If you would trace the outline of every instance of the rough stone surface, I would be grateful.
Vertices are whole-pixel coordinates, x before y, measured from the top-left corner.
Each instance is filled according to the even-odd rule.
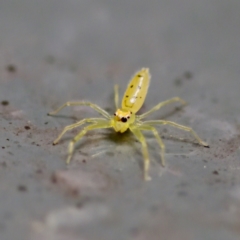
[[[48,239],[53,240],[133,240],[193,240],[236,240],[240,239],[240,109],[239,99],[240,85],[240,30],[240,0],[147,0],[120,1],[100,0],[57,0],[13,0],[0,2],[0,204],[0,240]],[[142,178],[143,160],[140,145],[130,133],[119,135],[110,130],[89,132],[77,146],[71,163],[67,167],[65,163],[68,142],[80,129],[71,130],[55,147],[51,143],[65,126],[83,118],[98,115],[86,107],[75,107],[63,110],[57,117],[49,117],[47,113],[69,100],[91,100],[110,112],[114,113],[113,86],[118,82],[122,94],[132,74],[142,67],[150,67],[152,78],[148,95],[141,112],[145,111],[159,102],[175,96],[183,97],[190,105],[182,109],[175,109],[178,105],[171,105],[152,115],[152,119],[166,118],[191,127],[210,145],[209,149],[197,145],[190,134],[167,126],[158,128],[166,145],[166,168],[161,168],[158,145],[151,134],[146,133],[151,159],[151,182],[144,182]]]

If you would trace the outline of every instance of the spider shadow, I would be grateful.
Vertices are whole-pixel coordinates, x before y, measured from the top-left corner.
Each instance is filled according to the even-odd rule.
[[[79,120],[80,119],[75,116],[60,115],[59,114],[55,115],[48,115],[47,113],[47,116],[52,118],[56,118],[59,119],[57,118],[64,119],[70,119],[76,122],[79,121]]]
[[[111,142],[110,147],[110,149],[112,145],[114,148],[109,151],[107,150],[106,152],[113,152],[114,157],[116,147],[114,146],[121,145],[127,145],[134,149],[134,151],[137,155],[141,156],[141,157],[137,157],[139,166],[143,169],[143,163],[142,159],[141,149],[139,150],[140,145],[136,145],[135,142],[139,142],[138,141],[131,132],[130,129],[123,133],[118,133],[111,129],[105,129],[104,132],[96,133],[94,132],[98,130],[88,132],[80,142],[76,144],[75,148],[75,152],[82,148],[88,147],[95,146],[95,147],[101,145],[100,141],[105,140]],[[193,144],[197,146],[198,144],[193,142],[193,141],[172,136],[165,136],[168,134],[160,134],[163,140],[170,140],[180,142],[189,143]],[[161,119],[165,119],[172,116],[178,112],[183,109],[184,105],[179,107],[176,107],[171,111],[162,115]],[[146,138],[149,150],[149,155],[153,151],[148,142],[149,138],[151,139],[155,139],[150,132],[143,131],[143,133]],[[76,121],[80,120],[76,117],[69,116],[63,115],[57,115],[53,117],[69,119]],[[158,150],[154,149],[157,153],[153,155],[157,163],[161,164],[160,149]],[[75,136],[75,132],[74,135],[70,137],[71,136],[64,137],[61,142],[69,141]],[[82,155],[88,156],[88,154],[80,151]],[[94,138],[88,138],[88,136],[94,136]],[[103,149],[105,145],[107,144],[103,144]],[[82,130],[80,129],[78,132]]]
[[[116,151],[115,151],[117,146],[126,145],[132,147],[134,147],[134,142],[136,142],[137,141],[129,130],[123,133],[118,133],[116,132],[112,129],[103,129],[105,130],[100,130],[90,131],[78,142],[77,142],[75,146],[74,151],[79,151],[85,155],[89,155],[90,154],[85,154],[81,149],[93,148],[97,148],[102,146],[103,151],[105,148],[107,153],[111,153],[112,156],[114,156]],[[61,140],[58,144],[60,144],[65,141],[68,142],[73,139],[73,137],[77,134],[72,132],[71,136],[67,136],[62,139]],[[81,132],[81,129],[78,131],[77,132]],[[101,141],[103,141],[102,143],[101,145]]]
[[[151,120],[164,120],[173,116],[177,113],[180,112],[180,113],[183,112],[184,107],[187,107],[185,106],[176,106],[178,107],[174,107],[174,109],[170,111],[165,112],[167,113],[162,113],[161,115],[161,113],[158,115],[157,116],[155,115],[154,119]],[[160,111],[162,110],[157,110]],[[154,113],[153,114],[154,116]]]

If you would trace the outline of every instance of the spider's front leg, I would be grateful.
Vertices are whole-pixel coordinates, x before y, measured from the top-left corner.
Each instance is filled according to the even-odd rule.
[[[68,106],[80,106],[80,105],[84,106],[88,106],[92,108],[93,109],[98,112],[105,117],[105,118],[110,119],[111,117],[106,111],[97,105],[87,101],[81,101],[79,102],[67,102],[61,106],[56,110],[48,113],[48,115],[56,115],[59,111]]]
[[[66,161],[67,164],[71,162],[70,161],[72,157],[74,149],[74,147],[75,143],[79,141],[88,131],[96,129],[107,128],[111,128],[112,126],[111,121],[110,121],[103,119],[95,119],[94,124],[89,125],[83,128],[83,130],[72,139],[69,144],[68,149],[68,157]]]
[[[86,118],[88,119],[84,119],[78,122],[64,127],[63,131],[60,133],[58,137],[54,140],[53,145],[55,145],[59,142],[62,137],[66,132],[82,125],[86,123],[91,122],[93,123],[100,120],[101,118]],[[105,119],[101,119],[103,120],[105,120]]]
[[[135,136],[140,142],[142,145],[142,151],[144,158],[144,179],[147,181],[151,180],[151,177],[149,175],[149,167],[150,163],[148,151],[146,142],[145,138],[141,132],[138,128],[138,126],[132,126],[134,127],[130,127],[130,129]]]
[[[160,147],[161,151],[160,153],[161,157],[161,162],[163,167],[165,167],[165,145],[162,140],[158,133],[158,132],[155,127],[154,127],[144,123],[139,126],[140,131],[141,130],[146,131],[151,131],[155,137]]]
[[[116,84],[114,87],[114,97],[115,105],[116,109],[118,109],[119,95],[119,86]]]

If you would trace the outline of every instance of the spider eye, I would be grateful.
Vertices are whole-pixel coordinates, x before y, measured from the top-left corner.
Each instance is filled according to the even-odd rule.
[[[116,116],[116,113],[114,113],[114,116]]]
[[[122,122],[127,122],[127,118],[123,117],[121,119]]]

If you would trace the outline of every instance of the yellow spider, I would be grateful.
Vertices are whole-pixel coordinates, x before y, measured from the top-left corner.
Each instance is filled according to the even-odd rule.
[[[85,127],[70,141],[68,149],[68,157],[66,161],[68,164],[72,157],[75,143],[81,139],[89,130],[105,128],[113,128],[116,132],[120,132],[122,133],[129,129],[142,144],[142,151],[144,158],[144,179],[149,180],[151,179],[148,173],[149,171],[149,167],[150,161],[146,141],[141,131],[151,131],[157,140],[161,150],[160,152],[162,165],[165,166],[165,160],[164,156],[165,150],[165,146],[160,137],[154,125],[169,125],[189,132],[193,135],[200,145],[208,147],[208,144],[200,139],[198,135],[194,132],[192,128],[177,124],[177,123],[165,120],[157,120],[141,121],[146,117],[153,112],[168,104],[175,102],[179,102],[185,105],[185,101],[178,97],[177,97],[161,102],[147,112],[137,116],[136,114],[142,106],[147,94],[151,76],[148,68],[143,68],[135,74],[129,83],[122,100],[122,104],[121,108],[118,108],[118,101],[119,97],[118,92],[118,85],[114,86],[116,111],[113,116],[97,105],[87,101],[73,102],[67,102],[56,110],[49,113],[48,115],[54,115],[67,106],[73,106],[80,105],[89,106],[101,114],[105,118],[87,118],[73,124],[66,126],[62,132],[52,144],[57,144],[62,137],[67,131],[80,126],[86,123],[92,123]]]

